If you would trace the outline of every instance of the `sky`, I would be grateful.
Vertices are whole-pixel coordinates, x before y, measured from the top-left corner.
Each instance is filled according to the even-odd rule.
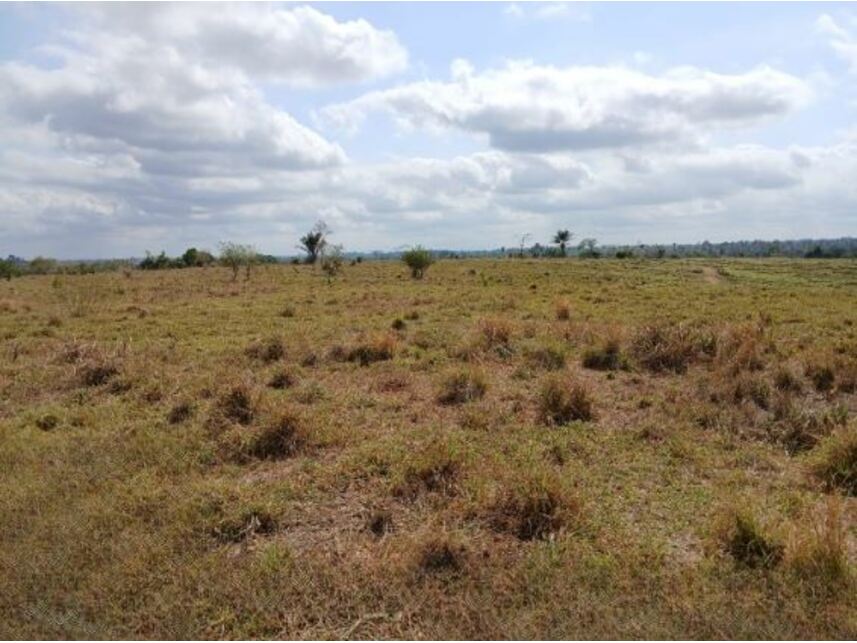
[[[141,256],[147,251],[178,254],[190,246],[215,250],[222,241],[252,244],[264,254],[293,255],[299,237],[321,219],[332,229],[331,241],[350,251],[393,250],[418,244],[432,248],[479,249],[517,246],[523,235],[546,244],[558,228],[608,244],[658,243],[857,236],[857,5],[833,3],[400,3],[78,4],[0,3],[0,255],[94,258]]]

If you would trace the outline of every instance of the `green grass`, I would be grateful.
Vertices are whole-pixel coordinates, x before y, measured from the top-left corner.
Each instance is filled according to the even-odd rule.
[[[20,278],[0,283],[0,637],[9,638],[857,638],[857,526],[851,457],[857,396],[847,385],[857,363],[857,261],[766,260],[475,260],[438,262],[418,281],[400,264],[363,262],[332,281],[310,266],[264,266],[248,282],[219,267],[145,273]],[[539,404],[549,382],[579,383],[593,407],[590,421],[544,422]],[[602,369],[583,367],[584,358],[607,345],[618,358]],[[762,550],[750,525],[776,555],[750,566],[740,552]],[[833,384],[818,391],[812,376],[820,363],[834,370]],[[741,529],[724,538],[723,516],[739,512]],[[669,361],[677,350],[682,368],[653,368]]]

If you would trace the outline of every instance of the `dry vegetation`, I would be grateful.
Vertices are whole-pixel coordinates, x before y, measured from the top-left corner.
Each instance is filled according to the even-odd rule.
[[[14,279],[0,287],[0,638],[404,637],[408,638],[856,638],[857,491],[857,263],[850,261],[693,261],[475,260],[440,262],[416,282],[400,264],[362,262],[331,281],[310,266],[264,266],[245,282],[218,268]]]

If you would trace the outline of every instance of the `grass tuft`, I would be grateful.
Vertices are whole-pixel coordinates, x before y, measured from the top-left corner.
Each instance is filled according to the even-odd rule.
[[[550,376],[544,380],[539,393],[538,402],[538,409],[540,420],[544,423],[550,425],[564,425],[574,421],[589,421],[595,418],[594,406],[588,389],[581,384],[563,376]]]

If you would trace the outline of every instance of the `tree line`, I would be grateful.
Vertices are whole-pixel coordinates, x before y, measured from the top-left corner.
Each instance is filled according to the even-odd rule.
[[[419,245],[400,252],[372,252],[369,256],[374,259],[398,259],[404,262],[415,279],[422,278],[432,263],[441,258],[459,258],[484,256],[528,258],[564,258],[570,256],[592,259],[607,257],[622,259],[637,258],[730,257],[800,257],[812,259],[857,258],[857,238],[781,240],[767,241],[761,240],[714,243],[674,244],[599,245],[595,238],[583,238],[574,246],[575,234],[567,229],[559,229],[547,244],[529,243],[532,235],[524,234],[515,248],[476,251],[428,250]],[[220,244],[218,254],[192,247],[179,256],[170,258],[163,250],[158,255],[148,252],[142,260],[136,261],[130,259],[66,262],[40,256],[27,260],[12,255],[0,260],[0,280],[28,274],[84,274],[122,269],[158,270],[205,267],[215,265],[229,267],[235,280],[242,271],[248,280],[255,265],[282,263],[282,258],[258,252],[253,245],[225,242]],[[286,261],[319,266],[329,281],[340,273],[346,260],[355,265],[363,260],[363,255],[347,255],[341,245],[330,243],[332,231],[326,223],[320,221],[299,240],[297,247],[304,257],[292,257]]]

